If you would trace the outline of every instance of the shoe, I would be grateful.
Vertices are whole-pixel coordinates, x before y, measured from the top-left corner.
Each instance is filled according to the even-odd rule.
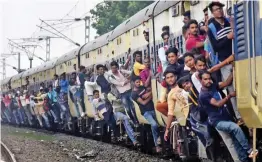
[[[157,142],[158,145],[162,144],[161,143],[161,139],[162,138],[158,137]]]
[[[244,122],[241,118],[239,119],[238,119],[237,123],[239,126],[245,123]]]
[[[141,144],[140,143],[136,141],[136,142],[133,143],[136,148],[140,148],[141,146]]]

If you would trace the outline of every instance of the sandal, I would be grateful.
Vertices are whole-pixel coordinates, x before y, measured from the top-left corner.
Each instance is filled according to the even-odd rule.
[[[249,155],[249,158],[255,158],[258,154],[258,150],[254,150],[256,151],[252,151]]]

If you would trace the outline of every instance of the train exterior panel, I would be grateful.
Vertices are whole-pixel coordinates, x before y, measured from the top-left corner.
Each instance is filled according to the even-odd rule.
[[[260,46],[258,42],[262,43],[261,42],[261,19],[258,14],[261,9],[259,6],[261,2],[255,1],[251,1],[247,2],[240,2],[236,5],[234,10],[235,14],[235,39],[234,44],[236,56],[235,69],[235,76],[237,96],[237,105],[242,117],[247,125],[250,127],[261,128],[262,126],[262,114],[259,105],[261,105],[261,98],[260,100],[261,93],[257,93],[261,91],[261,74],[258,69],[261,64],[261,43]]]

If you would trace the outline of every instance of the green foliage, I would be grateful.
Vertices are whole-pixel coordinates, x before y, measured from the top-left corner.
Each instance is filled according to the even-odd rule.
[[[95,8],[90,11],[92,15],[92,21],[93,19],[92,27],[96,29],[97,30],[97,34],[100,35],[104,34],[112,30],[117,26],[142,9],[154,2],[155,1],[105,1],[102,3],[98,4]]]

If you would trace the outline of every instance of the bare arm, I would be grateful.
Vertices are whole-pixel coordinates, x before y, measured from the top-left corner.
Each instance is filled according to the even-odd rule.
[[[150,101],[152,100],[152,96],[149,96],[147,99],[143,100],[143,99],[139,97],[137,100],[137,102],[141,104],[141,105],[145,105]]]
[[[230,55],[227,59],[220,63],[214,66],[208,70],[208,71],[212,73],[213,72],[217,71],[226,65],[227,65],[234,61],[234,54]]]
[[[231,97],[230,93],[229,95],[224,98],[221,100],[217,101],[216,99],[212,98],[211,97],[210,104],[218,108],[222,107],[225,103],[226,105],[226,103]]]
[[[227,79],[226,81],[222,82],[219,83],[219,89],[222,89],[226,87],[232,83],[233,79],[233,74],[231,73]]]

